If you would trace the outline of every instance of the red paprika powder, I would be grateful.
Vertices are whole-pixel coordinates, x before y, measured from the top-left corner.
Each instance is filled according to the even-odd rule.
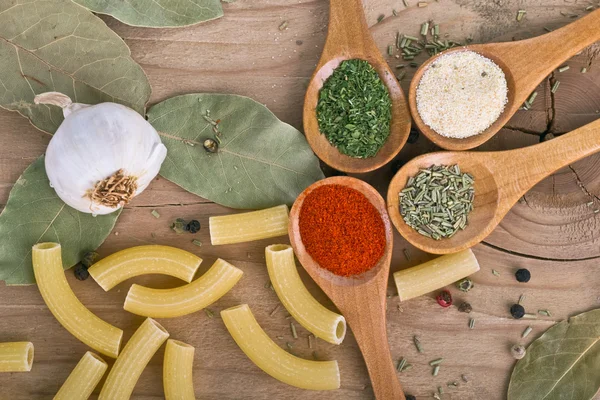
[[[319,265],[337,275],[344,276],[357,275],[369,270],[376,265],[384,253],[386,242],[385,226],[379,213],[370,201],[359,191],[340,185],[331,184],[318,187],[308,194],[302,205],[299,217],[299,226],[301,238],[306,250]]]

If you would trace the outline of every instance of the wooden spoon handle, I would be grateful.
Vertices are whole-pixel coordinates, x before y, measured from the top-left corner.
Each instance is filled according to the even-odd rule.
[[[346,298],[343,313],[346,317],[363,355],[370,376],[373,389],[377,400],[405,400],[404,394],[397,377],[397,373],[391,358],[387,336],[385,316],[385,293],[375,284],[367,284],[368,287],[363,286]]]
[[[562,136],[540,144],[521,149],[492,153],[481,153],[482,158],[487,160],[488,168],[493,172],[500,191],[500,207],[510,207],[528,190],[543,179],[557,170],[585,157],[600,151],[600,119],[595,121]]]
[[[329,48],[337,53],[344,53],[351,49],[355,50],[366,47],[375,46],[370,34],[364,13],[361,0],[330,0],[330,9],[329,24],[327,40],[323,53],[325,56]]]
[[[514,78],[518,97],[527,97],[532,92],[542,79],[570,58],[582,50],[600,39],[600,10],[595,10],[587,15],[561,28],[541,36],[516,42],[509,42],[483,46],[494,46],[493,53],[508,66]],[[516,106],[521,106],[521,100]],[[474,49],[480,45],[473,45]]]

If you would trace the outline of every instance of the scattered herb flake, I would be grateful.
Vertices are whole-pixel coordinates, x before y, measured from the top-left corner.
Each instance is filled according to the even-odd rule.
[[[496,276],[500,276],[500,274],[497,270],[493,269],[492,270],[492,274]]]
[[[439,375],[440,365],[435,365],[432,371],[432,375],[435,376]]]
[[[439,358],[434,360],[433,360],[429,362],[429,365],[432,366],[438,365],[442,363],[443,362],[443,358]]]
[[[160,213],[155,210],[152,210],[151,214],[156,218],[158,218],[156,219],[160,218]]]
[[[288,29],[288,21],[284,21],[280,24],[278,29],[281,31]]]
[[[192,243],[197,246],[200,247],[202,246],[202,242],[196,239],[192,240]]]
[[[419,8],[423,8],[428,6],[428,3],[423,1],[422,2],[418,2],[417,4]]]
[[[558,90],[560,83],[560,81],[556,80],[551,89],[552,94],[553,93],[556,93],[557,89]]]
[[[551,311],[545,310],[541,309],[543,310],[538,310],[538,312],[540,315],[544,315],[545,316],[550,317],[552,316],[550,312]]]
[[[522,338],[526,338],[531,332],[532,331],[532,327],[530,326],[528,326],[524,331],[522,334]]]
[[[566,71],[570,69],[570,66],[568,65],[566,65],[558,68],[558,72],[561,73]]]
[[[377,19],[377,23],[378,23],[382,22],[385,17],[385,16],[386,15],[382,14],[380,15],[379,15]]]
[[[475,324],[475,320],[474,318],[470,318],[469,323],[469,329],[474,329]]]
[[[295,338],[293,339],[298,339],[298,337],[295,325],[293,322],[290,322],[290,326],[292,334],[292,336]]]
[[[424,351],[424,350],[417,336],[415,336],[417,335],[413,336],[413,341],[416,348],[419,353],[423,353]]]
[[[277,304],[277,306],[271,311],[269,315],[272,316],[278,311],[281,305],[282,304]]]
[[[516,18],[516,20],[520,22],[522,20],[526,13],[526,10],[518,10]]]
[[[206,315],[207,315],[208,318],[213,318],[214,316],[214,314],[210,309],[206,308],[204,310]]]

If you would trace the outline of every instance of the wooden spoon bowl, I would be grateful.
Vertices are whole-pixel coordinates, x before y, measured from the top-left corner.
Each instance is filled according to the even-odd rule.
[[[396,156],[408,139],[411,121],[406,98],[396,78],[371,37],[363,12],[361,0],[330,0],[330,13],[327,39],[319,62],[307,89],[303,112],[303,121],[306,137],[315,154],[324,162],[337,170],[353,173],[362,173],[374,170],[384,165]],[[388,89],[392,105],[392,117],[390,125],[390,134],[384,145],[374,157],[361,159],[344,155],[320,132],[316,115],[316,109],[321,88],[325,82],[342,61],[350,59],[362,59],[370,63]]]
[[[483,44],[474,45],[447,50],[429,59],[420,66],[411,82],[409,93],[409,107],[416,125],[421,132],[437,145],[444,149],[451,150],[467,150],[481,145],[497,133],[509,120],[523,104],[543,79],[572,56],[576,54],[586,47],[600,39],[600,10],[596,10],[584,17],[562,28],[535,38],[514,42]],[[502,113],[496,121],[482,133],[463,139],[446,137],[439,134],[424,123],[418,112],[416,98],[416,92],[421,79],[428,67],[442,55],[465,50],[473,51],[494,61],[504,72],[508,87],[508,101]]]
[[[387,195],[388,212],[394,225],[402,236],[417,248],[430,253],[439,254],[453,253],[469,248],[483,240],[500,222],[513,205],[534,185],[555,171],[600,150],[600,119],[553,140],[521,149],[496,152],[440,152],[427,154],[416,158],[407,163],[399,170],[390,183]],[[405,186],[409,177],[416,175],[420,169],[436,165],[453,165],[458,164],[462,173],[466,172],[474,176],[474,210],[469,214],[466,229],[458,232],[451,238],[435,240],[422,235],[406,224],[399,210],[399,193]]]
[[[371,378],[373,389],[378,400],[405,400],[390,354],[386,328],[386,292],[393,245],[393,234],[390,221],[387,214],[384,200],[375,189],[363,181],[349,177],[333,177],[316,182],[299,195],[290,212],[289,236],[292,246],[299,261],[312,278],[334,303],[346,318],[365,360]],[[365,273],[357,276],[347,277],[338,276],[318,265],[308,253],[302,241],[299,225],[300,212],[306,196],[319,187],[332,184],[345,186],[361,192],[375,207],[380,214],[385,227],[386,243],[384,254],[376,266]]]

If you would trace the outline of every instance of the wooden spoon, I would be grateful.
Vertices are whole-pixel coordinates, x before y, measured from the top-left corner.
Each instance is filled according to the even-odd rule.
[[[600,151],[600,119],[550,141],[520,149],[496,152],[440,152],[427,154],[413,159],[401,168],[390,183],[387,195],[388,212],[395,226],[401,235],[413,245],[427,252],[439,254],[454,253],[473,246],[481,241],[495,228],[510,209],[530,188],[555,171],[587,156]],[[420,169],[436,165],[453,165],[458,164],[462,172],[470,173],[474,178],[474,209],[469,215],[466,229],[458,232],[453,237],[436,241],[420,234],[405,223],[399,211],[399,199],[398,194],[405,186],[409,177],[416,175]]]
[[[586,47],[600,39],[600,10],[596,10],[576,21],[564,27],[538,37],[514,42],[483,44],[474,45],[447,50],[427,60],[417,71],[411,83],[409,91],[409,103],[411,112],[417,127],[422,132],[432,141],[442,148],[449,150],[464,150],[476,147],[487,141],[499,131],[523,104],[542,80],[563,63]],[[437,133],[423,122],[417,111],[416,96],[416,90],[425,70],[443,54],[465,50],[470,50],[478,53],[492,60],[504,71],[508,86],[508,101],[503,112],[497,120],[483,132],[477,135],[462,139],[445,137]],[[559,74],[556,79],[561,79]]]
[[[330,298],[346,318],[353,332],[365,360],[377,400],[405,400],[390,354],[386,328],[386,292],[393,245],[393,233],[383,199],[375,189],[363,181],[349,177],[333,177],[316,182],[301,193],[295,202],[290,213],[289,236],[296,255],[305,269],[313,279]],[[318,187],[332,184],[343,185],[359,191],[373,204],[380,214],[385,226],[386,236],[386,245],[384,254],[376,266],[365,273],[354,277],[342,277],[334,274],[318,265],[307,252],[302,241],[299,226],[299,216],[305,197]]]
[[[396,78],[379,51],[370,34],[363,12],[361,0],[330,0],[330,10],[328,34],[322,55],[311,80],[306,93],[303,112],[303,121],[306,137],[313,150],[320,159],[337,170],[355,173],[363,173],[377,169],[393,159],[404,145],[409,135],[411,121],[405,96]],[[324,82],[339,65],[342,61],[356,58],[368,61],[378,73],[383,83],[387,86],[392,103],[392,116],[389,136],[385,144],[374,157],[362,159],[347,156],[339,152],[320,131],[316,115],[316,108],[320,91]]]

